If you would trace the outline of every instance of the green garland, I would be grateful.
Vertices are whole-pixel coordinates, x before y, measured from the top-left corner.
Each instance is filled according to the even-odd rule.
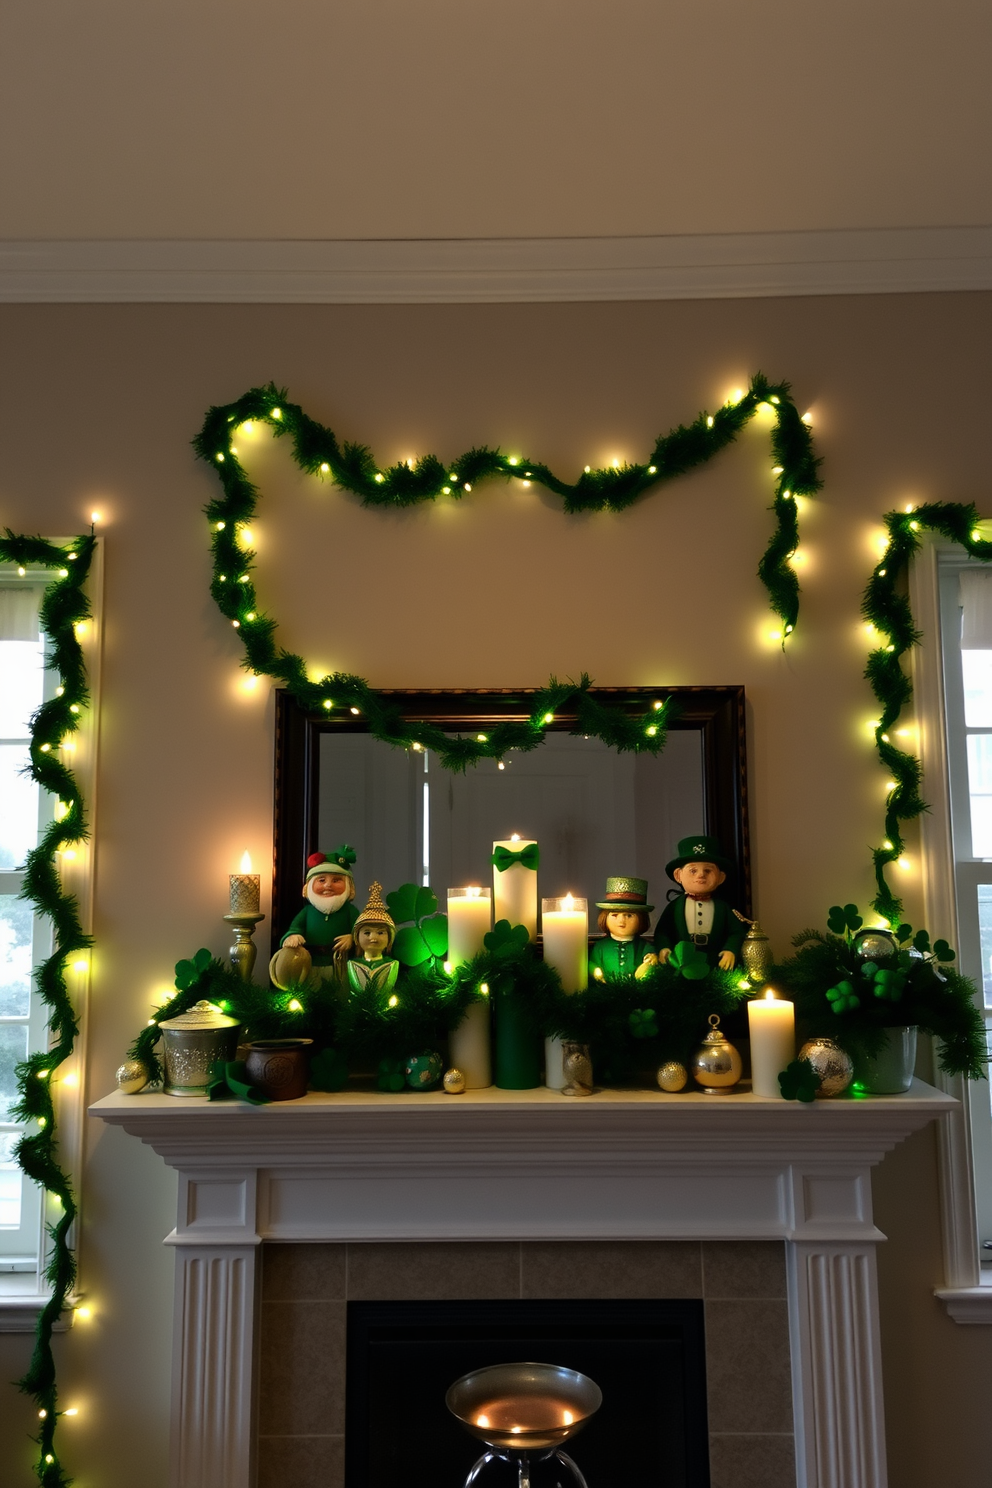
[[[53,1328],[63,1312],[75,1281],[75,1260],[67,1238],[78,1212],[71,1184],[59,1160],[52,1076],[72,1054],[79,1027],[65,981],[66,962],[93,943],[82,930],[76,899],[62,889],[56,854],[88,837],[84,804],[74,777],[55,751],[79,727],[80,714],[89,701],[85,664],[74,626],[92,615],[84,589],[96,543],[92,536],[82,536],[63,548],[38,537],[13,535],[8,529],[0,539],[0,562],[57,570],[55,579],[47,587],[39,615],[49,646],[49,665],[60,675],[58,695],[42,704],[31,720],[30,773],[39,786],[63,804],[57,818],[45,830],[37,847],[28,854],[22,896],[53,923],[53,952],[35,971],[35,987],[47,1009],[51,1047],[17,1066],[18,1097],[12,1111],[14,1120],[33,1124],[36,1129],[19,1140],[14,1153],[22,1172],[61,1203],[61,1217],[48,1228],[52,1252],[44,1275],[52,1294],[39,1315],[33,1356],[18,1388],[35,1398],[40,1422],[36,1473],[42,1488],[66,1488],[68,1482],[54,1446],[60,1411],[51,1341]]]
[[[921,767],[918,757],[892,743],[891,733],[912,696],[912,682],[902,666],[902,658],[920,639],[905,590],[909,561],[920,550],[922,530],[934,531],[962,546],[970,555],[985,561],[992,559],[992,544],[976,530],[981,519],[973,504],[929,503],[901,512],[891,511],[883,517],[888,533],[887,545],[866,586],[861,607],[863,618],[882,635],[882,642],[869,655],[864,673],[882,710],[873,727],[877,754],[895,783],[886,800],[883,843],[872,851],[877,892],[871,907],[892,926],[899,922],[903,905],[884,877],[886,868],[901,857],[905,847],[900,824],[915,819],[928,808],[920,795]]]
[[[821,486],[811,434],[791,398],[787,382],[772,384],[759,372],[742,397],[657,439],[648,463],[585,471],[574,484],[560,480],[546,465],[486,448],[474,449],[445,464],[428,454],[415,463],[380,469],[367,447],[339,442],[334,433],[313,420],[274,385],[251,389],[234,402],[210,408],[193,443],[197,454],[217,472],[224,493],[206,506],[212,532],[213,570],[211,593],[222,613],[241,634],[246,669],[280,681],[302,707],[311,712],[346,710],[365,717],[373,736],[403,748],[416,744],[434,750],[445,768],[460,770],[485,758],[500,760],[509,749],[531,750],[541,744],[557,710],[572,702],[578,712],[573,732],[600,738],[613,749],[658,752],[664,747],[669,705],[660,703],[639,720],[594,699],[585,673],[579,683],[550,680],[526,722],[494,724],[486,734],[454,738],[436,726],[407,723],[398,709],[357,676],[337,672],[312,682],[303,659],[276,644],[277,622],[262,611],[251,575],[256,554],[240,545],[239,533],[255,516],[259,494],[241,462],[234,439],[242,423],[264,422],[277,436],[291,438],[296,464],[309,474],[330,479],[371,506],[401,508],[446,495],[461,497],[484,478],[525,478],[563,497],[566,512],[622,511],[648,491],[703,464],[734,441],[762,404],[774,409],[776,423],[770,435],[776,484],[772,508],[777,524],[757,570],[782,623],[782,644],[798,622],[799,585],[789,561],[800,540],[795,496],[815,494]]]
[[[326,984],[280,991],[245,980],[204,949],[176,966],[177,994],[159,1008],[131,1044],[127,1057],[143,1064],[151,1084],[162,1083],[163,1073],[158,1051],[162,1022],[179,1015],[204,998],[240,1022],[247,1038],[258,1039],[303,1036],[313,1039],[316,1054],[332,1049],[347,1066],[399,1060],[421,1051],[438,1049],[472,1003],[490,995],[496,1003],[510,996],[535,1036],[557,1036],[593,1045],[594,1057],[607,1078],[628,1078],[636,1066],[676,1060],[686,1065],[705,1031],[709,1013],[730,1014],[752,988],[742,973],[711,970],[701,978],[684,976],[674,965],[659,966],[641,981],[632,977],[592,983],[584,994],[567,996],[556,971],[536,955],[532,947],[497,930],[490,935],[491,946],[449,975],[430,963],[414,968],[402,967],[392,998],[368,989],[341,998]]]

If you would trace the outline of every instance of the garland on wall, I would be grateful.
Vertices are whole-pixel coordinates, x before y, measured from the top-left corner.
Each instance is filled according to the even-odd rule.
[[[28,1125],[13,1153],[22,1172],[60,1205],[61,1216],[48,1227],[50,1250],[44,1277],[52,1293],[39,1315],[33,1352],[27,1372],[17,1385],[37,1403],[40,1427],[35,1471],[42,1488],[65,1488],[69,1483],[56,1452],[56,1432],[60,1415],[52,1341],[53,1328],[64,1310],[75,1281],[75,1261],[68,1237],[78,1211],[70,1180],[59,1160],[57,1123],[52,1084],[60,1066],[72,1055],[79,1026],[66,983],[65,970],[72,958],[93,944],[81,927],[77,900],[63,890],[58,864],[59,854],[88,837],[85,806],[75,778],[56,751],[77,728],[89,698],[85,665],[75,626],[92,616],[84,589],[95,547],[93,536],[82,536],[62,548],[39,537],[13,535],[8,529],[0,539],[0,561],[15,565],[22,576],[30,566],[56,570],[40,608],[40,624],[47,642],[48,666],[60,675],[56,695],[43,703],[31,720],[29,776],[58,803],[54,817],[27,858],[22,896],[52,922],[53,952],[35,969],[35,989],[48,1010],[49,1048],[16,1066],[17,1098],[11,1113],[14,1120]]]
[[[211,593],[221,611],[242,636],[245,669],[280,681],[307,712],[346,710],[365,719],[373,736],[393,745],[431,748],[446,769],[461,770],[485,758],[500,760],[509,749],[531,750],[541,744],[556,712],[571,702],[578,714],[573,732],[599,738],[613,749],[658,752],[664,747],[670,705],[658,703],[641,719],[593,699],[586,674],[579,683],[550,680],[526,722],[503,722],[471,738],[453,737],[434,725],[407,723],[400,711],[356,675],[336,673],[311,681],[303,658],[276,644],[277,622],[262,611],[251,575],[256,554],[240,538],[256,512],[259,495],[240,460],[235,438],[242,425],[262,422],[278,437],[290,437],[296,465],[313,476],[330,479],[371,506],[401,508],[447,496],[461,498],[481,480],[521,478],[563,496],[565,512],[622,511],[651,489],[699,467],[734,442],[761,406],[772,409],[776,419],[770,435],[773,458],[775,529],[757,570],[781,624],[782,646],[798,621],[799,583],[789,561],[799,544],[796,496],[812,495],[822,487],[811,434],[791,397],[788,383],[772,383],[758,372],[742,396],[657,439],[648,463],[585,470],[574,484],[560,480],[546,465],[484,447],[472,450],[445,464],[432,455],[381,470],[368,447],[339,441],[332,431],[312,419],[273,384],[251,389],[234,402],[210,408],[194,444],[197,454],[216,471],[224,493],[206,506],[212,532],[213,570]]]
[[[936,532],[963,547],[969,555],[986,562],[992,560],[992,540],[985,539],[977,528],[981,519],[973,503],[930,503],[887,513],[883,519],[888,532],[887,544],[866,585],[861,610],[867,624],[880,634],[880,643],[869,655],[864,674],[882,711],[872,725],[879,760],[891,774],[892,784],[886,798],[883,841],[872,852],[877,893],[871,907],[893,927],[901,918],[903,904],[886,880],[886,869],[901,858],[905,848],[900,824],[916,819],[928,808],[920,796],[921,768],[919,757],[893,743],[892,732],[912,697],[912,683],[902,664],[902,658],[920,639],[905,590],[909,564],[920,548],[922,531]]]

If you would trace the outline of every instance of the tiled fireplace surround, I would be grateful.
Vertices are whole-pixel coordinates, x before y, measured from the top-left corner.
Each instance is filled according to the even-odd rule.
[[[795,1104],[740,1093],[724,1098],[609,1090],[578,1102],[548,1091],[393,1096],[349,1092],[258,1108],[148,1094],[107,1096],[90,1110],[150,1144],[180,1175],[176,1229],[166,1239],[177,1252],[170,1488],[333,1488],[342,1481],[344,1317],[348,1299],[703,1298],[713,1488],[886,1488],[875,1251],[883,1237],[872,1222],[870,1169],[910,1133],[954,1109],[955,1101],[917,1081],[907,1096]]]
[[[259,1343],[258,1488],[343,1488],[345,1313],[347,1300],[390,1300],[600,1298],[704,1298],[712,1488],[793,1488],[796,1483],[784,1245],[780,1242],[635,1242],[607,1242],[264,1245],[262,1256],[262,1292]]]

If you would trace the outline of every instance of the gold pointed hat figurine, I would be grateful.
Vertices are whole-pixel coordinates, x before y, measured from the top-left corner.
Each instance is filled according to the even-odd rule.
[[[382,885],[374,880],[370,886],[368,901],[363,911],[358,916],[351,932],[356,941],[359,930],[363,925],[370,924],[383,925],[389,933],[389,946],[391,947],[396,931],[396,926],[382,897]]]

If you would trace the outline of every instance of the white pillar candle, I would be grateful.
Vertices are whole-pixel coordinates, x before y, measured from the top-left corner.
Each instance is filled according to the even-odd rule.
[[[505,918],[511,925],[522,924],[527,928],[531,942],[537,939],[537,871],[515,862],[502,872],[493,864],[493,891],[494,917],[497,922]],[[503,848],[515,853],[538,844],[530,839],[522,839],[515,833],[510,839],[493,842],[493,850]]]
[[[588,983],[588,923],[587,900],[568,895],[563,898],[545,898],[542,902],[542,931],[544,961],[558,971],[565,993],[572,994],[585,990]],[[545,1041],[545,1085],[560,1091],[564,1086],[562,1039],[548,1037]]]
[[[794,1003],[778,998],[770,989],[761,998],[751,1001],[748,1006],[753,1093],[760,1096],[782,1098],[778,1076],[795,1057],[795,1036]]]
[[[455,968],[470,961],[483,949],[485,936],[492,926],[492,902],[490,889],[471,886],[447,889],[448,940],[447,961]]]
[[[565,992],[569,994],[585,990],[588,984],[588,923],[587,900],[568,895],[562,898],[545,898],[542,902],[542,928],[544,960],[558,972]]]
[[[460,1023],[449,1035],[449,1052],[451,1065],[461,1071],[465,1078],[466,1089],[488,1088],[492,1083],[490,1006],[488,995],[484,1001],[474,1003],[469,1007]]]

